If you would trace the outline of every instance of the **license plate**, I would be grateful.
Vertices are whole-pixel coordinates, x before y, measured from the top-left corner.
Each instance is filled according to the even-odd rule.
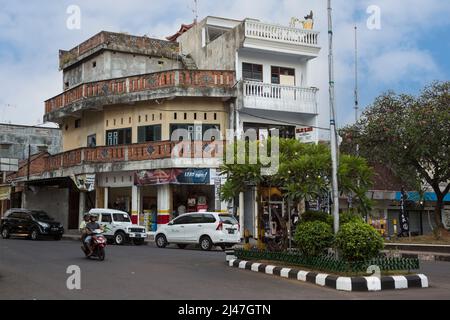
[[[51,228],[52,231],[58,231],[58,228]]]
[[[136,238],[141,238],[141,235],[140,234],[136,234],[135,237]]]
[[[234,234],[235,232],[235,230],[233,229],[229,229],[228,232],[230,234]]]

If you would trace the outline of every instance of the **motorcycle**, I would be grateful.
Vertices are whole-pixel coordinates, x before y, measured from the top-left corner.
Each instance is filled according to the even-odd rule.
[[[105,261],[105,248],[107,244],[107,240],[106,239],[103,235],[103,231],[99,229],[94,231],[93,230],[91,241],[92,247],[93,245],[93,251],[92,255],[89,256],[89,249],[85,246],[87,245],[83,244],[82,249],[86,257],[86,258],[90,259],[92,258],[96,258],[101,261]]]

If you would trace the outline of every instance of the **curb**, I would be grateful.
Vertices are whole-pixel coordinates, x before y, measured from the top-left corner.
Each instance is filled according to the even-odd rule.
[[[327,287],[341,291],[345,291],[350,292],[354,291],[361,292],[371,292],[389,290],[396,290],[414,288],[429,288],[428,278],[423,274],[403,276],[387,276],[379,278],[377,277],[342,277],[308,271],[303,271],[296,269],[279,267],[260,263],[256,263],[237,259],[232,251],[226,251],[228,266],[246,270],[273,275],[295,280],[312,283],[323,287]]]

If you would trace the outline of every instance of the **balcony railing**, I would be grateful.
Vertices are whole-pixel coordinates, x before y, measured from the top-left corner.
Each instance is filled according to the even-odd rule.
[[[282,26],[247,20],[245,23],[245,36],[249,38],[253,38],[273,41],[306,46],[311,46],[318,47],[318,38],[319,32],[315,31]]]
[[[265,110],[290,112],[314,114],[317,114],[317,88],[306,88],[291,86],[287,86],[249,81],[243,81],[244,108],[264,109]]]
[[[160,72],[94,82],[79,85],[45,102],[45,110],[46,114],[65,107],[73,103],[81,101],[84,99],[94,98],[104,96],[116,96],[172,87],[189,88],[232,88],[235,83],[234,71],[190,70],[171,70]]]
[[[45,158],[44,172],[51,172],[56,170],[65,169],[78,166],[111,163],[120,163],[138,161],[144,161],[166,159],[171,159],[175,160],[184,159],[222,159],[223,156],[224,142],[220,141],[212,141],[179,142],[163,141],[161,142],[152,142],[141,144],[137,144],[118,146],[103,146],[92,148],[82,148],[65,152],[60,154],[52,155]],[[42,172],[32,171],[31,174],[42,174]]]

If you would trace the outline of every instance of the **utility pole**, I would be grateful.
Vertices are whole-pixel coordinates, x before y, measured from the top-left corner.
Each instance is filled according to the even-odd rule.
[[[330,124],[331,144],[332,166],[332,183],[333,205],[333,210],[334,232],[338,234],[339,228],[339,199],[338,176],[338,149],[337,136],[336,123],[335,100],[334,68],[333,53],[333,36],[332,15],[331,0],[328,0],[328,22],[329,54],[329,93],[330,115]]]
[[[355,31],[355,89],[354,93],[355,101],[355,124],[358,122],[359,118],[359,101],[358,72],[358,40],[357,35],[358,37],[358,31],[357,26],[354,27]],[[358,143],[356,146],[356,155],[359,156],[360,147]]]
[[[29,144],[28,147],[28,153],[27,170],[27,181],[30,181],[30,172],[31,156],[31,144]]]

